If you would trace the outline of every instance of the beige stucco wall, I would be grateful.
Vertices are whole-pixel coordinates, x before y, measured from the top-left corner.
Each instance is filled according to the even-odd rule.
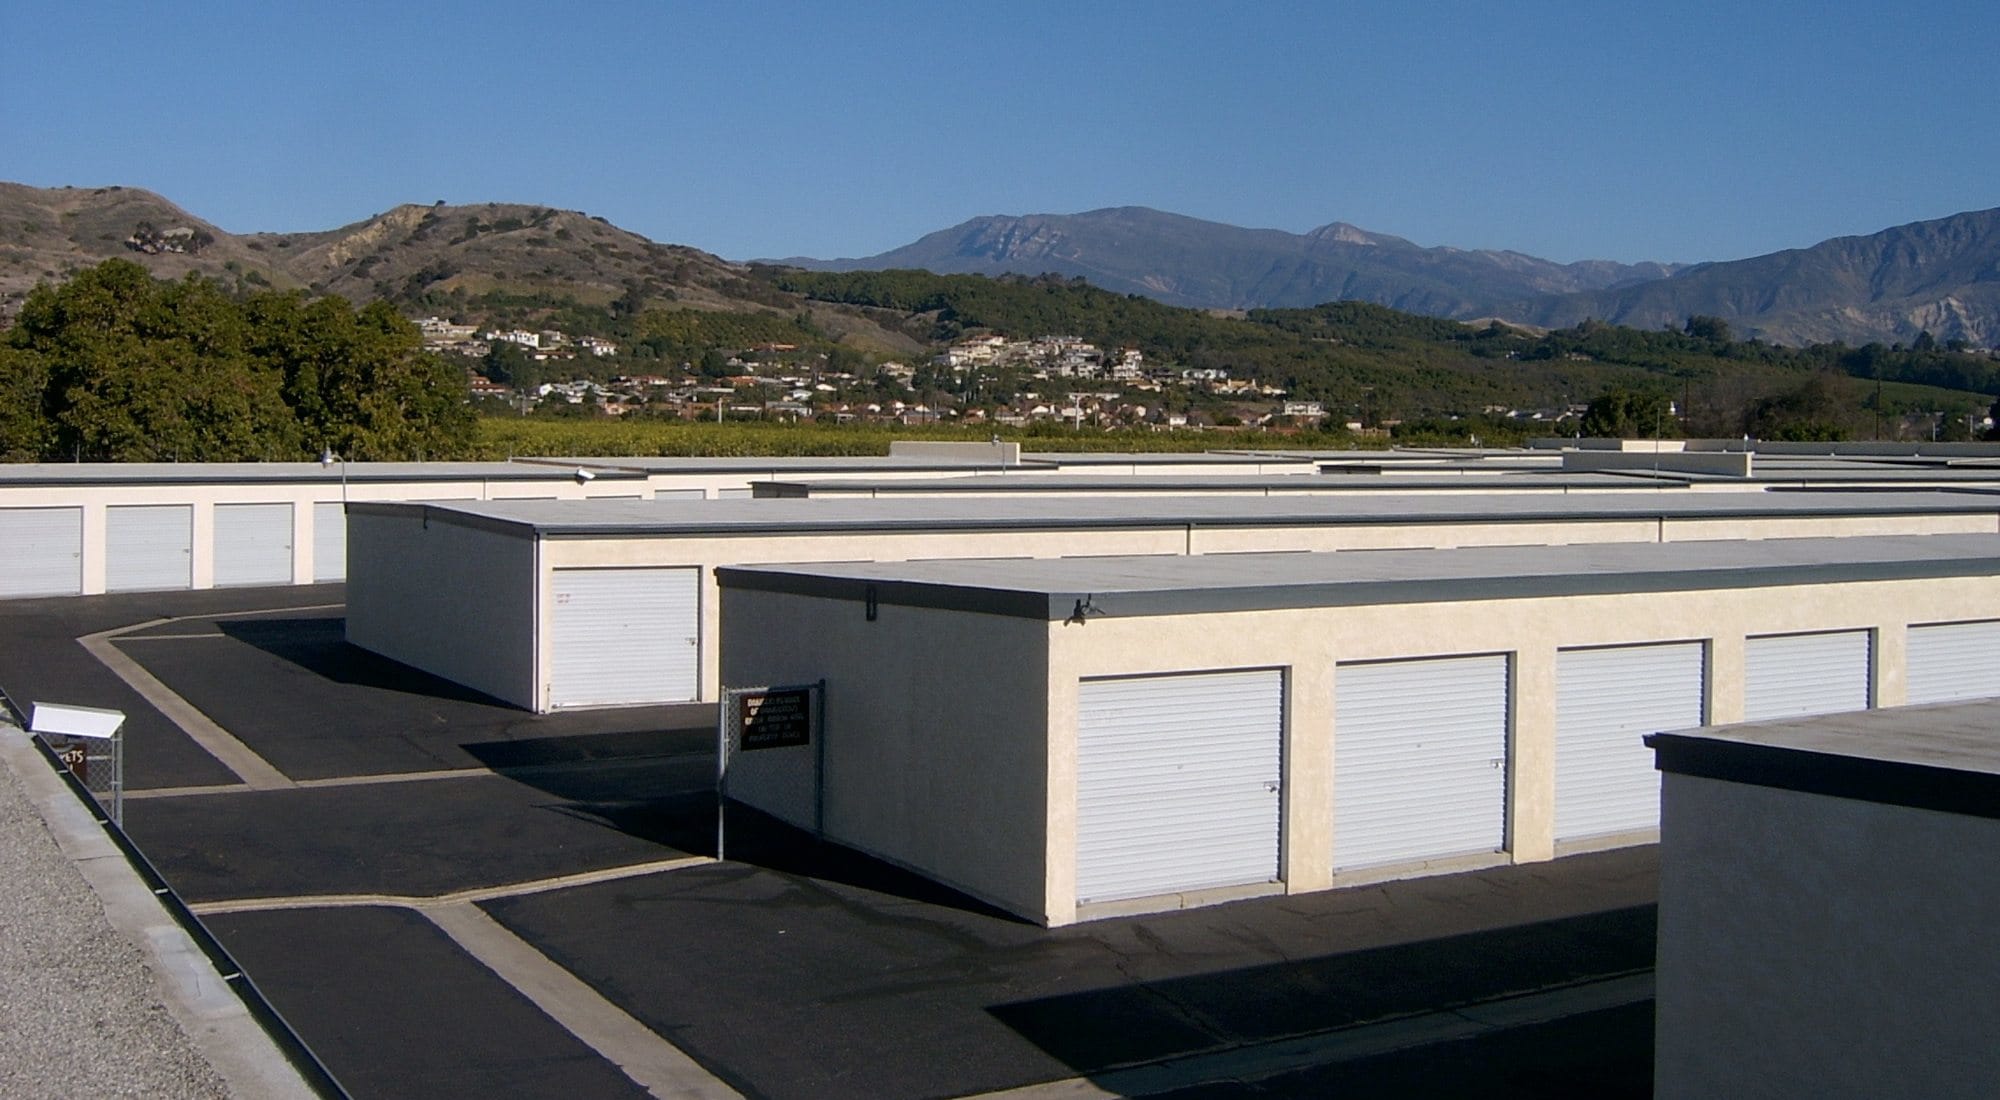
[[[425,523],[419,515],[349,515],[350,580],[347,589],[346,639],[354,645],[435,674],[513,704],[532,709],[547,695],[533,662],[537,629],[535,541],[439,523]]]
[[[883,605],[871,623],[861,603],[730,588],[722,599],[724,685],[755,686],[824,680],[825,828],[830,838],[913,869],[987,902],[1044,921],[1045,784],[1045,631],[1038,621]],[[811,827],[811,789],[796,782],[802,768],[809,776],[815,748],[762,749],[732,757],[729,784],[732,796],[802,826]]]
[[[1287,699],[1284,872],[1288,890],[1298,893],[1343,884],[1333,874],[1333,776],[1338,760],[1334,712],[1334,667],[1341,661],[1505,653],[1511,656],[1513,683],[1507,857],[1522,863],[1554,856],[1555,653],[1565,647],[1701,640],[1709,645],[1708,712],[1712,723],[1739,721],[1742,715],[1744,638],[1755,635],[1846,629],[1875,630],[1874,698],[1883,706],[1903,699],[1903,638],[1906,624],[2000,617],[2000,578],[1939,579],[1636,594],[1119,618],[1115,598],[1099,601],[1109,613],[1081,624],[1049,624],[1048,907],[1055,924],[1074,919],[1074,849],[1077,681],[1085,677],[1264,667],[1287,667],[1293,687]]]
[[[702,566],[701,698],[713,700],[719,680],[717,659],[718,603],[713,571],[717,565],[802,562],[1173,554],[1639,542],[1880,534],[1994,533],[2000,524],[1995,515],[1912,515],[1880,517],[1753,517],[1729,521],[1617,520],[1340,525],[1327,524],[1268,527],[1214,527],[1175,525],[1135,528],[826,534],[769,534],[728,537],[562,537],[547,539],[537,589],[544,624],[553,612],[548,570],[559,568],[658,566]],[[547,683],[551,658],[549,632],[544,630],[536,658],[538,682]],[[547,710],[545,693],[533,708]]]
[[[213,587],[214,508],[218,504],[291,504],[293,508],[293,582],[310,583],[315,574],[314,503],[347,501],[484,500],[537,498],[576,499],[640,495],[649,491],[637,480],[580,484],[569,478],[529,482],[481,479],[410,482],[351,482],[343,487],[336,476],[297,481],[90,485],[0,485],[0,507],[80,507],[82,511],[82,594],[105,593],[107,509],[114,506],[173,504],[192,508],[192,586],[195,590]]]
[[[1656,1013],[1655,1090],[1664,1100],[1781,1097],[1935,1098],[2000,1096],[2000,1004],[1992,988],[2000,967],[2000,898],[1992,879],[2000,863],[2000,822],[1668,773],[1664,781]]]

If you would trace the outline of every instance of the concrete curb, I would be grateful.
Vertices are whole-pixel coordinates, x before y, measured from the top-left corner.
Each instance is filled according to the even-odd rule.
[[[28,735],[10,722],[0,721],[0,754],[57,843],[96,896],[110,925],[139,949],[153,971],[165,1008],[237,1096],[314,1100],[317,1096],[205,955],[156,898],[98,822],[30,742]]]

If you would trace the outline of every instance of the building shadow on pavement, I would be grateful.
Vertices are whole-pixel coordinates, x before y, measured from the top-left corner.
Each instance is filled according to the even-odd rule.
[[[698,785],[686,782],[692,774],[658,775],[648,791],[649,773],[643,760],[602,761],[600,770],[590,767],[494,766],[497,773],[564,800],[556,810],[683,853],[713,857],[718,847],[712,752],[703,758],[662,762],[663,768],[686,763],[707,777]],[[928,879],[786,823],[753,808],[728,801],[723,831],[727,861],[788,877],[796,877],[968,912],[1017,924],[1025,923],[1015,916]],[[507,744],[490,746],[497,751],[513,748]],[[469,746],[478,754],[488,746]]]
[[[1379,1022],[1393,1021],[1650,969],[1654,956],[1657,907],[1646,905],[1364,950],[992,1005],[988,1013],[1039,1048],[1088,1077],[1128,1066]],[[1428,1095],[1631,1097],[1651,1095],[1652,1003],[1648,1001],[1290,1072],[1251,1084],[1203,1085],[1161,1094],[1175,1097],[1294,1096],[1397,1097]]]
[[[294,664],[307,671],[335,683],[517,710],[510,704],[445,679],[402,664],[345,642],[345,619],[339,616],[289,619],[255,618],[217,620],[217,629],[226,636]]]

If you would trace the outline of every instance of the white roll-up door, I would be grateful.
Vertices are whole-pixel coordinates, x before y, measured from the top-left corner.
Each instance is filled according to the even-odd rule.
[[[75,507],[0,509],[0,547],[5,547],[4,562],[0,562],[0,597],[25,597],[81,594],[82,509]]]
[[[293,506],[289,503],[269,504],[217,504],[214,509],[213,579],[216,586],[291,584],[293,580]]]
[[[1907,633],[1906,664],[1907,702],[1913,704],[2000,697],[2000,620],[1911,626]]]
[[[1334,742],[1334,870],[1343,871],[1503,850],[1505,844],[1506,768],[1509,728],[1508,660],[1505,654],[1346,664],[1337,666]]]
[[[1754,637],[1745,640],[1744,721],[1753,721],[1863,710],[1870,706],[1871,631],[1861,630]]]
[[[345,505],[341,502],[314,502],[313,513],[314,582],[319,583],[343,581],[346,575],[346,558],[347,550]]]
[[[1279,877],[1283,676],[1277,669],[1091,680],[1080,683],[1078,709],[1076,853],[1077,901],[1083,904],[1274,881]]]
[[[754,490],[750,488],[722,488],[717,491],[717,499],[754,499]]]
[[[1695,642],[1566,650],[1557,653],[1555,835],[1558,842],[1659,827],[1659,774],[1642,737],[1653,732],[1699,727],[1704,722],[1704,645]]]
[[[653,491],[653,499],[657,501],[675,501],[706,500],[706,494],[704,490],[697,488],[664,488]]]
[[[700,569],[692,567],[614,569],[558,569],[553,572],[550,707],[592,706],[692,701],[699,696]]]
[[[107,507],[106,522],[106,589],[111,592],[184,589],[192,586],[192,528],[193,510],[191,505],[137,505]]]

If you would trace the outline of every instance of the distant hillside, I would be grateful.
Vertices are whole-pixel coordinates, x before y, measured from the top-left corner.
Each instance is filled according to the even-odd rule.
[[[275,259],[290,274],[316,289],[355,298],[409,299],[425,292],[504,290],[517,293],[558,291],[582,301],[601,304],[633,291],[647,298],[670,298],[715,305],[737,302],[746,288],[739,267],[690,247],[659,244],[582,213],[529,205],[488,203],[475,205],[400,206],[366,220],[331,231],[303,234],[255,234],[243,238],[247,246]]]
[[[1138,293],[1173,305],[1228,309],[1306,307],[1336,300],[1359,300],[1432,316],[1472,317],[1490,314],[1492,305],[1534,296],[1609,288],[1671,274],[1672,265],[1587,261],[1564,265],[1518,253],[1421,247],[1403,239],[1336,222],[1302,234],[1266,229],[1247,229],[1139,207],[1122,207],[1079,214],[981,217],[926,236],[912,244],[872,257],[823,261],[794,258],[783,262],[815,270],[923,269],[937,273],[1022,274],[1058,273],[1121,293]]]
[[[124,187],[43,189],[0,181],[0,313],[4,313],[38,282],[57,281],[110,257],[125,257],[145,265],[156,277],[175,278],[192,271],[228,280],[240,271],[278,286],[298,285],[298,281],[239,239],[149,191]]]
[[[44,189],[0,182],[0,320],[5,318],[36,283],[59,281],[108,257],[129,258],[162,279],[197,272],[229,286],[291,288],[344,296],[359,304],[382,298],[410,311],[478,312],[477,302],[496,294],[518,300],[568,301],[599,307],[618,302],[626,314],[657,307],[793,314],[810,308],[818,328],[877,350],[912,351],[917,342],[849,311],[812,307],[746,276],[749,269],[688,246],[660,244],[583,213],[522,204],[405,205],[342,228],[318,232],[230,234],[149,191],[124,187]]]
[[[1729,320],[1739,333],[1789,345],[1836,341],[1852,344],[1909,342],[1928,330],[1937,340],[1962,340],[1979,347],[2000,347],[2000,208],[1904,225],[1870,235],[1837,238],[1812,246],[1738,261],[1698,265],[1665,279],[1627,287],[1517,304],[1499,315],[1550,326],[1566,326],[1589,317],[1643,329],[1679,324],[1691,315],[1713,315]]]

